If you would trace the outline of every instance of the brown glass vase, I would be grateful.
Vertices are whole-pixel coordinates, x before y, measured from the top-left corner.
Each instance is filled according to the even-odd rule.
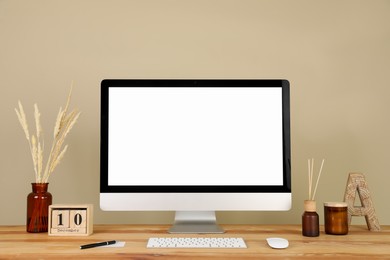
[[[32,191],[27,197],[27,214],[26,231],[31,233],[46,232],[48,231],[48,208],[52,203],[52,195],[48,191],[48,183],[32,183]]]

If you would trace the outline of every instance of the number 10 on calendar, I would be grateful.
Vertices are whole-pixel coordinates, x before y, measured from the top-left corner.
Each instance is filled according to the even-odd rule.
[[[93,204],[84,204],[82,205],[53,205],[49,206],[49,223],[48,234],[55,236],[87,236],[93,233]]]

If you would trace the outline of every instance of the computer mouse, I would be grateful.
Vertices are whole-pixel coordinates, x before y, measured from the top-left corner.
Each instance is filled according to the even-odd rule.
[[[283,249],[288,247],[289,245],[289,244],[288,240],[283,238],[278,238],[274,237],[272,238],[268,238],[266,239],[268,244],[271,248],[278,249]]]

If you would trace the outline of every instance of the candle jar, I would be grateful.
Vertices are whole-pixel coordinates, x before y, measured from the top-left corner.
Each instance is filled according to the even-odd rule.
[[[348,206],[346,202],[325,202],[324,205],[325,234],[340,235],[346,235],[348,232]]]

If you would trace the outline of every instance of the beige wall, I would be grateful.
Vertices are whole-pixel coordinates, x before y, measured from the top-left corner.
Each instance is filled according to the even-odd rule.
[[[388,77],[390,73],[390,1],[321,1],[207,0],[85,1],[0,0],[0,84],[2,91],[0,96],[2,120],[0,158],[0,225],[23,224],[25,220],[26,198],[33,180],[33,171],[27,144],[14,112],[18,98],[22,101],[31,120],[34,101],[38,103],[41,110],[47,148],[51,142],[51,133],[59,106],[64,104],[71,81],[75,82],[73,105],[82,110],[82,116],[68,138],[69,147],[67,155],[50,180],[50,190],[54,197],[54,203],[93,203],[95,207],[95,223],[169,223],[173,213],[123,213],[103,212],[99,210],[99,82],[105,78],[285,78],[291,81],[293,208],[290,212],[222,212],[218,214],[221,223],[300,223],[303,201],[307,196],[307,159],[313,157],[318,160],[326,158],[323,175],[317,194],[317,202],[342,200],[348,173],[355,170],[365,173],[372,193],[380,224],[390,224],[389,194],[390,128],[390,85]],[[354,223],[364,223],[362,218],[355,218]],[[322,206],[318,211],[322,218]]]

